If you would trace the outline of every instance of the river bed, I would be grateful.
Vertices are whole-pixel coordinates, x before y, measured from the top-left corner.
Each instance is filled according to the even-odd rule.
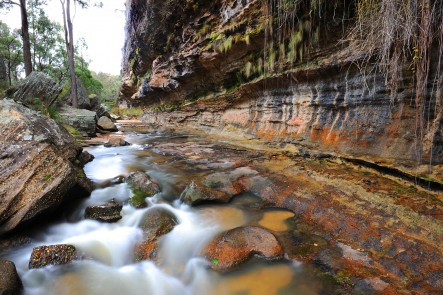
[[[294,230],[294,212],[260,205],[262,201],[252,192],[241,193],[228,204],[205,204],[194,208],[179,201],[180,194],[189,182],[215,172],[224,173],[240,169],[253,169],[245,165],[242,151],[224,147],[224,143],[204,141],[198,137],[157,133],[131,133],[125,138],[132,145],[119,147],[94,146],[85,149],[96,157],[84,167],[86,175],[96,183],[98,188],[62,221],[31,233],[32,242],[26,246],[6,252],[3,257],[14,262],[24,285],[25,294],[264,294],[331,294],[337,287],[336,283],[318,274],[317,270],[290,257],[276,261],[268,261],[257,256],[231,272],[219,273],[210,268],[210,263],[201,254],[202,250],[217,234],[240,226],[251,225],[263,227],[276,234]],[[134,261],[134,248],[142,241],[143,232],[138,226],[146,211],[160,207],[174,214],[179,222],[171,232],[160,238],[159,261]],[[82,253],[85,259],[61,266],[48,266],[38,269],[27,269],[33,247],[53,244],[72,244]],[[148,208],[136,209],[127,202],[134,192],[125,182],[103,187],[99,185],[120,176],[125,177],[136,170],[145,172],[160,184],[162,192],[147,200]],[[83,218],[86,206],[102,204],[112,199],[123,204],[122,219],[115,223],[109,224]],[[202,157],[206,153],[213,157]]]

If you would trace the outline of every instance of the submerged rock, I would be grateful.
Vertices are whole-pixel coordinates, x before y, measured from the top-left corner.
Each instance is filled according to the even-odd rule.
[[[10,261],[4,260],[0,260],[0,294],[9,295],[17,295],[22,294],[23,286],[20,277],[19,277],[14,263]]]
[[[185,189],[180,196],[180,200],[185,203],[194,206],[206,202],[211,202],[226,203],[230,201],[232,195],[226,193],[221,191],[213,190],[209,188],[195,184],[194,182],[191,182]]]
[[[61,244],[59,245],[53,245],[47,246],[35,247],[32,252],[29,263],[29,268],[39,268],[44,267],[48,265],[60,265],[67,264],[78,258],[76,254],[76,250],[75,246],[66,244]]]
[[[80,158],[82,149],[68,132],[55,121],[10,100],[5,99],[0,101],[0,128],[1,132],[0,143],[0,234],[11,231],[20,225],[31,222],[38,217],[49,218],[56,209],[64,202],[89,195],[93,188],[92,184],[84,175]]]
[[[105,116],[102,116],[98,119],[97,124],[101,129],[109,131],[119,131],[112,120]]]
[[[146,260],[156,260],[158,253],[158,238],[170,232],[178,222],[177,217],[169,211],[163,208],[156,207],[148,210],[139,225],[139,227],[143,230],[144,236],[144,241],[135,247],[135,257],[137,261]]]
[[[113,199],[105,204],[100,205],[90,206],[85,209],[85,218],[89,219],[93,219],[98,221],[111,223],[116,222],[122,218],[120,214],[122,209],[122,205],[118,203]]]
[[[149,175],[141,171],[132,173],[128,176],[126,180],[129,185],[132,189],[134,193],[133,197],[131,198],[131,202],[134,206],[139,207],[145,207],[146,204],[143,198],[150,197],[160,192],[161,192],[159,185],[151,179]]]
[[[214,270],[223,271],[228,271],[245,262],[255,254],[268,259],[277,259],[282,258],[284,253],[280,244],[273,234],[262,228],[253,226],[248,226],[244,227],[240,227],[224,232],[216,237],[207,245],[203,251],[203,255],[211,262],[211,266]]]

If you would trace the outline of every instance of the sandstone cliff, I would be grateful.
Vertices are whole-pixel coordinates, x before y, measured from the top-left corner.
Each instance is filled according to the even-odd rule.
[[[394,87],[387,82],[386,74],[372,64],[377,58],[353,43],[344,41],[353,27],[356,14],[356,1],[317,1],[323,6],[312,9],[314,1],[298,1],[292,23],[285,22],[286,13],[276,5],[283,1],[272,1],[276,6],[269,6],[267,1],[251,0],[183,1],[127,0],[126,44],[124,49],[122,97],[134,104],[150,107],[144,119],[149,123],[165,126],[189,127],[207,132],[236,131],[271,141],[291,143],[317,149],[342,153],[353,156],[366,156],[398,160],[403,162],[420,160],[443,163],[443,121],[441,69],[438,46],[434,46],[431,54],[427,90],[422,102],[416,103],[415,73],[409,64],[403,63],[394,71],[399,75]],[[269,19],[274,14],[275,20]]]

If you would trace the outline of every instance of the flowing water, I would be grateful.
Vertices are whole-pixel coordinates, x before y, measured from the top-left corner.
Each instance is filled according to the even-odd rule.
[[[203,247],[218,233],[243,225],[257,225],[267,228],[275,233],[288,230],[287,220],[295,216],[291,212],[269,209],[264,212],[256,206],[257,198],[250,194],[243,194],[226,205],[206,205],[194,208],[178,202],[178,198],[183,187],[199,174],[199,170],[178,163],[172,154],[164,153],[151,146],[153,142],[173,142],[178,143],[197,139],[157,134],[133,134],[126,137],[131,146],[107,148],[100,146],[86,148],[96,159],[85,166],[86,175],[99,185],[118,176],[125,176],[134,171],[145,171],[161,185],[162,192],[147,200],[150,208],[136,209],[127,203],[132,193],[126,183],[115,184],[104,188],[98,188],[68,217],[59,223],[34,232],[32,243],[4,254],[4,258],[14,261],[24,284],[26,294],[235,294],[327,294],[332,287],[316,276],[314,271],[296,261],[285,261],[270,262],[256,257],[233,272],[218,273],[209,268],[209,262],[199,255]],[[180,222],[172,231],[161,238],[159,254],[162,262],[156,264],[150,261],[134,262],[134,248],[142,239],[143,234],[138,225],[146,211],[158,206],[172,212]],[[27,269],[33,246],[63,244],[73,244],[87,259],[60,266],[49,266],[38,269]],[[123,203],[122,219],[116,223],[110,224],[83,219],[85,207],[103,203],[113,198]],[[230,160],[218,159],[217,167],[230,168]],[[215,163],[206,163],[209,167]]]

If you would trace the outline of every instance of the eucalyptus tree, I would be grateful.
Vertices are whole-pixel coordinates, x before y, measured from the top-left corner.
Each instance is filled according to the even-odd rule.
[[[29,25],[27,11],[27,5],[26,0],[0,0],[0,9],[11,9],[12,5],[16,5],[20,7],[21,21],[21,31],[23,51],[23,55],[26,77],[31,73],[33,69],[32,64],[31,49],[30,42],[29,29]]]
[[[0,21],[0,61],[4,62],[6,70],[6,74],[9,86],[11,86],[13,77],[17,78],[19,71],[19,66],[22,62],[21,42],[19,37],[18,32],[12,32],[6,24]]]
[[[74,107],[78,107],[77,84],[77,80],[75,74],[75,63],[74,59],[75,55],[74,46],[74,37],[73,18],[71,12],[72,7],[77,5],[83,8],[87,8],[91,5],[90,1],[86,0],[59,0],[61,4],[62,8],[63,16],[63,24],[65,36],[65,40],[66,48],[68,59],[69,72],[71,84],[71,102]],[[92,5],[101,7],[103,3],[93,3]]]

